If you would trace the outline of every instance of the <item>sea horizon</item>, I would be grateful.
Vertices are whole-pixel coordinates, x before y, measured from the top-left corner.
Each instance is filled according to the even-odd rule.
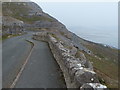
[[[79,36],[79,37],[89,41],[97,43],[102,44],[105,46],[109,46],[113,48],[117,48],[118,50],[118,30],[117,29],[115,30],[111,28],[112,29],[107,28],[103,29],[104,28],[98,29],[88,28],[80,26],[80,27],[75,26],[75,27],[70,26],[68,27],[67,27],[69,31],[73,32],[74,33]]]

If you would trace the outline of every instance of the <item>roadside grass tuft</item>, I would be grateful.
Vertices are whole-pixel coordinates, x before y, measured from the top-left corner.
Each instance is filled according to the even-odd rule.
[[[101,44],[99,44],[92,42],[84,40],[81,40],[83,45],[84,46],[90,50],[93,54],[94,55],[88,55],[86,52],[82,51],[85,55],[88,61],[89,59],[92,63],[94,68],[94,70],[97,74],[99,81],[103,84],[107,85],[108,88],[118,88],[118,49],[109,47],[110,46],[105,46]]]
[[[7,35],[3,35],[1,38],[3,41],[10,38],[23,35],[24,34],[13,34],[15,35],[11,34],[5,34]]]
[[[88,60],[90,60],[93,64],[93,66],[95,70],[99,77],[99,79],[102,84],[106,84],[109,88],[113,88],[118,87],[117,85],[119,84],[115,82],[118,81],[118,65],[116,65],[116,64],[109,61],[104,60],[104,58],[102,59],[101,60],[93,56],[86,54],[88,53],[83,52]]]

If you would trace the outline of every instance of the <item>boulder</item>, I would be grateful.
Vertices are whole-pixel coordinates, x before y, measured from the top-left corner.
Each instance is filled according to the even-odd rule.
[[[75,75],[75,79],[79,82],[80,85],[82,85],[86,83],[92,83],[90,82],[95,83],[99,83],[99,81],[96,76],[96,74],[92,71],[82,69],[77,71],[76,71]]]
[[[70,51],[70,54],[74,56],[74,54],[75,56],[77,52],[77,48],[73,47],[72,48]]]
[[[83,84],[80,88],[80,90],[108,90],[106,86],[99,83],[87,83]]]

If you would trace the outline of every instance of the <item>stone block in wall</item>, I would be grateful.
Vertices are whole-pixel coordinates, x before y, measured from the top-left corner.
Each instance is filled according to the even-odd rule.
[[[106,86],[99,83],[87,83],[83,84],[80,88],[80,90],[108,90]]]
[[[70,51],[70,54],[74,56],[74,54],[75,56],[77,52],[77,48],[73,47],[72,47]]]
[[[80,86],[86,83],[99,83],[99,79],[98,81],[96,74],[92,71],[82,69],[77,71],[76,70],[75,77],[76,81],[80,84]]]

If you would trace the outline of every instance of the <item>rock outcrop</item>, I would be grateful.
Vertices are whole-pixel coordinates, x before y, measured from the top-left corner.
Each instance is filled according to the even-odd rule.
[[[2,19],[2,34],[3,36],[7,34],[18,34],[23,33],[24,29],[24,22],[11,17],[5,16],[3,16]]]

